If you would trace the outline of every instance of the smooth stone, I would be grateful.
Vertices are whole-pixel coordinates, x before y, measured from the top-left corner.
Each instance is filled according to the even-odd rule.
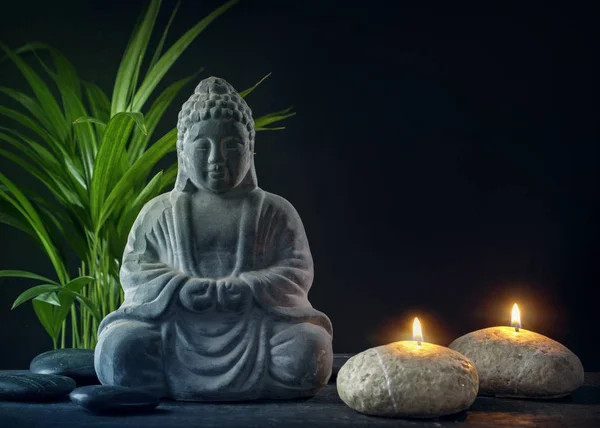
[[[350,353],[338,353],[334,354],[333,361],[332,371],[331,376],[328,383],[335,383],[340,369],[348,360],[350,358],[356,354]]]
[[[466,334],[452,342],[449,347],[467,356],[476,366],[479,374],[480,384],[479,394],[489,396],[523,398],[556,398],[565,396],[581,386],[584,380],[584,369],[578,357],[563,345],[543,335],[522,328],[517,333],[513,327],[491,327]]]
[[[453,414],[465,410],[475,401],[478,389],[478,375],[474,364],[462,354],[438,345],[423,343],[418,347],[414,341],[402,341],[369,349],[349,359],[340,370],[337,377],[337,386],[340,397],[348,406],[362,413],[379,416],[421,418],[430,418]]]
[[[137,389],[119,386],[97,385],[90,385],[77,388],[70,393],[70,397],[71,401],[84,408],[94,413],[138,413],[150,411],[159,405],[159,398],[149,393]]]
[[[69,377],[54,375],[35,374],[26,373],[22,374],[0,374],[0,400],[21,401],[49,401],[62,398],[71,392],[76,386],[75,381]]]
[[[31,362],[30,367],[31,372],[42,374],[50,374],[66,376],[75,380],[78,385],[100,384],[94,368],[94,350],[70,348],[64,349],[49,351],[36,356]]]

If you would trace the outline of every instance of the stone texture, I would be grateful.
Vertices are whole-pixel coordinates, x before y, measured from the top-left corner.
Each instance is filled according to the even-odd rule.
[[[117,386],[90,385],[75,389],[70,394],[71,401],[84,408],[94,413],[139,413],[151,411],[159,405],[159,398],[143,391],[130,388]]]
[[[0,400],[23,401],[46,401],[60,399],[64,397],[72,391],[76,386],[75,381],[69,377],[53,375],[24,373],[20,374],[0,374]]]
[[[31,372],[41,374],[50,374],[66,376],[75,380],[78,385],[99,384],[94,367],[94,351],[85,349],[74,349],[64,349],[49,351],[36,356],[32,361],[30,365]]]
[[[340,369],[337,379],[338,392],[342,400],[350,407],[364,414],[393,417],[429,418],[453,414],[467,409],[476,398],[478,387],[478,376],[474,365],[464,356],[447,348],[427,343],[417,347],[414,341],[403,341],[369,349],[353,357]]]
[[[584,378],[584,370],[579,358],[563,345],[543,335],[523,329],[517,332],[511,327],[492,327],[473,332],[463,336],[452,342],[449,347],[467,356],[476,366],[479,374],[480,384],[479,394],[488,396],[526,398],[557,398],[567,395],[582,385]]]
[[[177,147],[178,174],[174,189],[149,201],[142,209],[130,232],[121,267],[120,277],[125,297],[123,305],[104,319],[99,327],[95,358],[96,373],[103,384],[140,388],[157,396],[189,401],[231,401],[267,398],[280,399],[312,396],[328,383],[332,367],[332,326],[328,317],[311,306],[307,297],[314,277],[313,261],[302,221],[291,202],[258,188],[253,156],[255,132],[251,110],[235,90],[223,79],[211,77],[200,83],[179,114]]]
[[[344,353],[335,353],[333,361],[332,373],[328,383],[336,383],[338,373],[341,368],[351,357],[356,354]]]
[[[342,402],[336,390],[335,384],[328,384],[311,399],[232,403],[194,403],[168,400],[162,401],[156,411],[132,415],[92,415],[68,400],[45,403],[26,403],[0,400],[0,427],[5,428],[55,428],[123,428],[127,427],[150,428],[192,427],[213,428],[262,428],[273,427],[296,428],[332,427],[397,428],[495,428],[499,427],[582,428],[600,427],[600,373],[587,372],[585,384],[570,396],[554,400],[518,400],[479,396],[467,411],[456,414],[427,420],[401,419],[369,416],[355,411]]]

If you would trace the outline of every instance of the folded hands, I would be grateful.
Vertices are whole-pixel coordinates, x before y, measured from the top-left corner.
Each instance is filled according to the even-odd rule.
[[[182,305],[193,312],[202,312],[215,306],[219,310],[236,312],[240,311],[251,298],[252,293],[248,284],[237,277],[226,277],[221,279],[203,278],[191,278],[184,284],[179,293],[179,298]]]

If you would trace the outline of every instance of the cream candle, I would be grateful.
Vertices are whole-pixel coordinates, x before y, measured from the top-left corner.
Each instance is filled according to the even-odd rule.
[[[338,392],[342,400],[350,407],[365,414],[394,417],[428,418],[451,414],[467,409],[475,400],[478,389],[478,376],[474,364],[463,355],[446,347],[424,342],[420,321],[416,317],[413,322],[413,340],[395,342],[390,344],[369,349],[350,358],[339,371],[337,379]]]
[[[490,327],[466,334],[452,342],[449,347],[467,356],[477,367],[480,385],[479,395],[504,397],[555,398],[567,395],[582,385],[584,378],[584,370],[579,358],[563,345],[543,335],[522,328],[519,306],[515,303],[512,310],[511,327],[506,326]]]

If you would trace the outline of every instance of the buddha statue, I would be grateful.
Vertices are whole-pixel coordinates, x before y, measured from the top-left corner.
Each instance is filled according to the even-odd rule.
[[[258,188],[253,156],[255,133],[251,109],[230,84],[219,78],[212,77],[202,80],[179,114],[177,147],[178,173],[174,189],[149,201],[140,212],[130,232],[123,257],[120,276],[125,298],[120,308],[106,317],[100,324],[95,352],[95,369],[102,384],[127,386],[145,390],[160,397],[193,401],[230,401],[260,399],[284,399],[312,396],[328,382],[332,367],[332,326],[327,316],[312,307],[306,297],[313,280],[313,262],[304,228],[298,213],[286,199]]]

